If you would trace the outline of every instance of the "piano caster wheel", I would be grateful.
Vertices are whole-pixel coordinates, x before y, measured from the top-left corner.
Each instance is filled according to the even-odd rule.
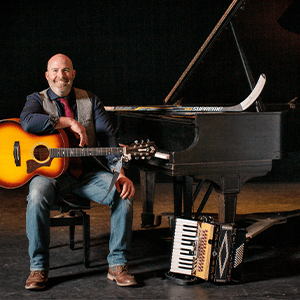
[[[141,227],[144,228],[156,228],[160,226],[161,224],[161,215],[156,216],[156,219],[155,217],[154,214],[148,215],[150,214],[142,214],[142,222]],[[154,221],[154,217],[155,219],[155,223]]]
[[[146,214],[142,213],[141,215],[142,223],[141,227],[143,228],[152,227],[154,226],[154,222],[155,216],[154,214]]]

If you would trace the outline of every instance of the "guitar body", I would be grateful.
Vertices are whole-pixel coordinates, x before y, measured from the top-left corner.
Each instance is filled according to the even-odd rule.
[[[52,178],[60,176],[68,167],[69,159],[68,157],[50,158],[48,150],[51,148],[68,148],[69,144],[67,136],[64,130],[58,130],[55,134],[40,136],[28,133],[24,131],[20,123],[19,119],[9,119],[0,121],[0,139],[1,143],[0,152],[0,187],[11,189],[20,187],[29,181],[34,175],[41,175]]]

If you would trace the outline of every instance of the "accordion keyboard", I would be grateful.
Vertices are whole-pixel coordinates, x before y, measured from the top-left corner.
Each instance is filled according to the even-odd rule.
[[[176,273],[197,277],[205,280],[209,280],[215,282],[240,282],[241,278],[241,268],[244,255],[244,249],[246,237],[246,232],[245,228],[238,228],[233,224],[224,224],[213,222],[199,221],[176,218],[170,271],[174,277]]]
[[[192,220],[185,220],[178,218],[176,220],[172,254],[171,266],[170,271],[176,273],[196,276],[205,280],[207,280],[209,275],[209,270],[211,251],[212,246],[211,243],[214,231],[214,225],[207,223],[202,223]]]

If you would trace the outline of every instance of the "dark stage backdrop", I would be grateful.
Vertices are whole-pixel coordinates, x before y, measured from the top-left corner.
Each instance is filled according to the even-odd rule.
[[[105,105],[138,104],[161,104],[231,2],[227,0],[211,0],[207,1],[195,0],[112,0],[108,1],[94,0],[75,0],[71,1],[14,1],[7,2],[1,9],[0,102],[0,119],[19,116],[27,95],[35,91],[40,91],[48,86],[44,76],[47,60],[56,53],[64,53],[72,59],[77,73],[74,85],[80,88],[91,90],[101,98]],[[256,80],[261,72],[266,72],[268,81],[263,97],[269,102],[286,102],[296,96],[299,82],[299,35],[282,29],[276,22],[292,2],[288,0],[249,0],[246,7],[235,20],[237,27]],[[233,41],[221,37],[200,70],[198,79],[193,82],[197,87],[195,97],[198,103],[234,103],[246,97],[250,92]]]

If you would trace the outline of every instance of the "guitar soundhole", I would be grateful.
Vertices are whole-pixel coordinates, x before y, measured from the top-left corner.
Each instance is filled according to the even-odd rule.
[[[35,160],[41,161],[45,161],[49,156],[49,151],[47,147],[42,145],[37,146],[34,150],[34,154],[33,152],[35,158],[37,159]]]

